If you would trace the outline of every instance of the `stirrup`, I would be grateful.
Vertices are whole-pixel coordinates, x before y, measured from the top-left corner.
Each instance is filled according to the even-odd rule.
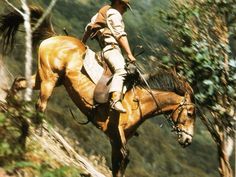
[[[120,100],[116,100],[116,101],[111,100],[110,103],[110,105],[111,109],[115,110],[121,113],[126,113],[126,111],[122,104]]]

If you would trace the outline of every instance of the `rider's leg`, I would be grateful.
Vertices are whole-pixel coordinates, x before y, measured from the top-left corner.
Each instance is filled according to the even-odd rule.
[[[127,111],[123,108],[122,102],[121,104],[122,95],[122,91],[124,79],[125,74],[126,76],[126,71],[123,69],[116,69],[114,74],[113,77],[110,90],[109,90],[111,94],[111,108],[123,113]]]
[[[122,93],[124,80],[127,73],[125,69],[125,60],[121,53],[120,49],[118,48],[111,48],[113,49],[104,52],[104,57],[109,67],[113,73],[113,76],[111,86],[109,91],[111,94],[111,108],[112,108],[120,112],[126,112],[121,102]]]

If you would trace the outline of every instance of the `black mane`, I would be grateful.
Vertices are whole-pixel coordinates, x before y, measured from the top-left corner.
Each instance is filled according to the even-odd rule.
[[[160,69],[159,70],[159,71],[152,74],[148,74],[147,81],[147,82],[151,88],[152,89],[166,91],[174,92],[179,95],[184,96],[184,95],[187,91],[193,98],[193,91],[188,82],[182,77],[178,75],[174,72],[170,70]],[[139,86],[146,88],[148,88],[148,87],[143,80],[139,84]]]

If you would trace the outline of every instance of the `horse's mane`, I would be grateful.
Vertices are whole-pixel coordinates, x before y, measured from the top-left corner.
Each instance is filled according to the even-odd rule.
[[[179,95],[184,96],[184,95],[187,91],[191,96],[191,99],[194,100],[193,91],[191,87],[184,77],[178,74],[174,71],[172,70],[162,69],[160,68],[157,72],[150,74],[148,74],[147,80],[146,80],[149,85],[151,89],[166,91],[174,92]],[[145,88],[149,88],[148,87],[144,81],[141,81],[138,85]]]

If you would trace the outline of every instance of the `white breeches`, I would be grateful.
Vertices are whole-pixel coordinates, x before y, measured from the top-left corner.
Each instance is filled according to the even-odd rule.
[[[116,47],[115,47],[108,50],[103,53],[105,60],[107,63],[110,69],[113,74],[113,76],[110,89],[109,91],[110,93],[113,92],[117,91],[118,92],[122,92],[124,80],[127,73],[125,69],[125,60],[121,52],[120,48]]]

